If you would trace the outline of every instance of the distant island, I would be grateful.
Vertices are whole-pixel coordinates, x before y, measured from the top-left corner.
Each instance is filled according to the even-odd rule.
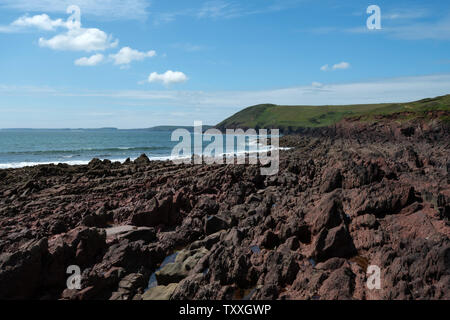
[[[185,129],[191,132],[195,131],[193,126],[186,126],[164,125],[160,126],[151,127],[147,128],[127,129],[121,129],[113,127],[95,128],[36,128],[0,128],[0,131],[34,131],[38,130],[59,131],[113,131],[126,130],[131,131],[129,130],[136,131],[153,131],[157,132],[172,131],[178,129]],[[202,127],[204,131],[214,127],[210,125],[203,125]]]

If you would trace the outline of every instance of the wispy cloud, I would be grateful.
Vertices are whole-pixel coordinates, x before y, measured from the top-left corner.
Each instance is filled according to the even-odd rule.
[[[209,1],[205,2],[196,15],[200,18],[232,18],[240,16],[247,14],[246,10],[243,9],[241,4],[235,2],[218,0]]]
[[[135,101],[142,101],[143,105],[150,107],[158,107],[165,106],[189,108],[201,108],[200,117],[206,108],[230,108],[234,110],[247,106],[262,103],[272,103],[286,105],[320,105],[395,102],[406,102],[450,93],[450,74],[442,74],[440,75],[432,75],[394,78],[378,80],[337,84],[324,84],[315,82],[310,85],[279,89],[260,91],[216,91],[212,92],[196,91],[164,90],[131,90],[109,91],[91,91],[87,90],[74,92],[47,88],[0,86],[0,93],[10,95],[33,95],[67,97],[102,98],[106,101],[110,100],[122,105],[131,104]],[[227,113],[226,109],[222,114]]]
[[[450,40],[450,15],[444,16],[439,12],[433,12],[429,9],[420,7],[422,8],[403,8],[391,9],[387,12],[382,11],[382,30],[370,30],[364,25],[344,27],[328,26],[323,26],[306,30],[301,30],[319,35],[324,34],[342,33],[353,34],[380,34],[389,37],[404,40]]]
[[[432,13],[429,9],[422,7],[409,7],[407,8],[403,8],[391,9],[387,11],[382,14],[383,19],[400,21],[403,20],[414,20],[429,17]]]
[[[4,8],[11,9],[23,12],[40,12],[63,13],[69,5],[78,5],[85,14],[101,17],[104,19],[112,20],[123,19],[127,20],[142,19],[146,18],[149,5],[149,1],[143,0],[56,0],[2,0],[0,3],[0,8]]]
[[[429,39],[436,40],[450,40],[450,17],[436,22],[426,22],[410,24],[387,28],[386,32],[396,38],[408,40],[425,40]]]
[[[297,7],[306,0],[269,0],[253,2],[248,1],[226,0],[206,0],[199,7],[169,12],[159,12],[153,13],[155,23],[158,24],[175,21],[177,17],[182,17],[184,16],[201,19],[229,19],[238,18],[251,15],[270,13],[282,11]]]

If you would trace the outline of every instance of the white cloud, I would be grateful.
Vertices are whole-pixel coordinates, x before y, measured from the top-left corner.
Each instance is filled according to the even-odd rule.
[[[412,23],[404,25],[391,27],[387,27],[387,33],[395,38],[407,40],[425,40],[429,39],[436,40],[450,40],[450,18],[430,23]]]
[[[407,8],[399,8],[387,12],[383,12],[382,17],[383,20],[411,20],[423,18],[429,16],[430,16],[431,13],[429,9],[421,7],[409,7]]]
[[[39,45],[42,47],[47,47],[56,50],[84,51],[88,52],[95,51],[102,51],[107,49],[116,47],[118,43],[118,40],[113,40],[112,36],[108,35],[102,30],[95,28],[74,28],[69,30],[65,33],[59,34],[49,39],[39,38]]]
[[[335,70],[344,69],[348,69],[350,66],[351,65],[347,62],[343,62],[333,65],[332,69]]]
[[[25,15],[20,17],[8,25],[0,26],[0,33],[14,33],[26,31],[28,29],[34,28],[47,31],[53,31],[60,27],[68,27],[67,23],[61,19],[52,20],[47,14],[41,14],[39,15],[31,16]]]
[[[32,16],[23,16],[17,19],[8,26],[0,26],[0,32],[16,32],[21,31],[26,28],[36,28],[47,31],[52,31],[61,27],[67,29],[67,31],[56,35],[49,39],[39,38],[39,46],[46,47],[56,50],[87,51],[102,51],[107,49],[116,47],[119,40],[114,40],[112,36],[97,28],[81,28],[81,11],[78,6],[72,5],[66,8],[66,14],[71,14],[65,22],[61,19],[52,20],[47,14],[43,14]]]
[[[383,28],[379,30],[370,30],[365,26],[361,25],[357,26],[343,28],[340,26],[327,26],[305,30],[315,34],[333,34],[331,33],[364,34],[370,35],[372,34],[383,35],[387,37],[404,40],[450,40],[450,17],[447,13],[443,15],[438,12],[433,12],[429,9],[421,7],[411,7],[407,8],[400,8],[382,13]]]
[[[46,14],[39,14],[41,15],[29,16],[23,16],[17,19],[11,23],[11,26],[22,28],[33,27],[49,31],[54,30],[55,28],[64,26],[67,24],[61,19],[53,20]]]
[[[69,5],[76,5],[80,7],[84,14],[96,16],[109,20],[115,20],[120,19],[124,20],[143,19],[147,16],[147,10],[149,6],[149,2],[145,0],[2,0],[0,4],[0,9],[2,8],[13,9],[24,12],[40,12],[65,13],[66,9]]]
[[[82,66],[94,66],[98,64],[104,60],[104,56],[101,54],[96,54],[89,57],[83,57],[74,61],[75,65]]]
[[[450,74],[398,78],[338,84],[325,84],[321,87],[316,87],[309,85],[290,88],[260,91],[211,91],[153,90],[82,90],[70,91],[66,89],[54,89],[46,87],[24,87],[4,86],[0,84],[0,94],[4,96],[27,97],[20,108],[11,109],[12,116],[0,106],[6,117],[0,118],[0,127],[13,127],[16,119],[20,118],[21,126],[24,122],[36,124],[29,127],[55,126],[55,122],[44,125],[42,121],[38,122],[18,116],[19,112],[24,113],[23,106],[36,114],[40,108],[32,104],[41,99],[28,99],[28,97],[44,98],[50,102],[53,98],[55,103],[78,101],[74,97],[82,98],[83,106],[91,112],[105,112],[103,108],[99,108],[99,101],[109,107],[113,105],[121,107],[115,118],[102,123],[102,119],[89,117],[80,119],[78,123],[73,122],[79,115],[79,108],[74,109],[73,114],[65,125],[72,127],[95,127],[118,126],[126,128],[146,127],[163,123],[168,120],[167,115],[170,111],[189,113],[189,116],[173,119],[171,124],[182,125],[180,124],[192,125],[193,121],[200,119],[209,124],[218,123],[227,117],[247,106],[262,103],[273,103],[283,105],[322,105],[406,102],[448,94],[450,86]]]
[[[156,56],[156,52],[153,50],[146,52],[141,52],[137,50],[133,49],[129,47],[123,47],[119,52],[115,54],[111,54],[110,57],[114,60],[114,64],[117,65],[125,65],[129,64],[133,61],[140,61],[146,59],[144,58],[148,58]]]
[[[52,95],[71,97],[100,97],[123,103],[127,103],[131,105],[142,105],[158,107],[164,106],[197,107],[209,108],[213,107],[237,109],[252,105],[264,103],[271,103],[283,105],[322,105],[355,104],[392,102],[407,102],[442,95],[449,94],[450,82],[450,74],[394,78],[379,80],[333,84],[324,84],[319,87],[311,85],[260,91],[213,91],[209,92],[199,91],[159,90],[138,90],[70,92],[48,93]],[[29,90],[21,91],[19,87],[13,90],[8,86],[3,92],[0,84],[0,92],[19,95],[30,94]],[[49,89],[43,87],[44,91]]]
[[[335,64],[330,68],[331,67],[327,64],[325,65],[320,68],[320,70],[326,72],[326,71],[335,70],[344,70],[350,68],[350,64],[347,62],[342,62],[340,63]]]
[[[170,84],[186,82],[188,78],[183,72],[167,70],[165,73],[161,74],[154,72],[149,75],[148,80],[150,83],[155,82],[160,82],[164,84],[165,85],[170,85]]]

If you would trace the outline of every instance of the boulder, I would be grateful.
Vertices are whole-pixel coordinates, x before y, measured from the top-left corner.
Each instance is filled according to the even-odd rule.
[[[179,210],[173,206],[173,196],[167,196],[159,199],[154,198],[149,202],[142,206],[137,207],[134,211],[131,218],[131,224],[137,226],[155,227],[159,225],[173,225],[177,222],[179,215]]]
[[[142,154],[142,155],[138,157],[138,158],[134,160],[134,164],[136,164],[138,166],[146,166],[150,164],[150,161],[146,154]]]
[[[324,173],[322,183],[320,188],[320,192],[322,193],[326,193],[331,192],[334,190],[342,187],[342,177],[341,172],[339,169],[333,168],[328,168]]]
[[[206,218],[205,227],[205,234],[210,235],[217,232],[221,230],[227,229],[230,227],[229,226],[228,222],[224,219],[218,216],[210,216]]]
[[[0,255],[0,299],[28,299],[34,297],[38,288],[42,283],[42,274],[45,274],[44,264],[48,254],[47,239],[43,239],[30,241],[22,246],[15,253],[4,253]]]
[[[316,234],[325,228],[327,229],[331,229],[338,226],[342,223],[343,219],[343,214],[342,204],[338,197],[334,194],[330,194],[323,198],[318,206],[314,211],[315,218],[313,222],[312,233]]]
[[[355,253],[355,248],[348,230],[346,226],[343,224],[339,226],[328,230],[324,228],[318,236],[315,243],[313,256],[315,257],[317,261],[324,261],[330,258],[335,257],[349,257]]]

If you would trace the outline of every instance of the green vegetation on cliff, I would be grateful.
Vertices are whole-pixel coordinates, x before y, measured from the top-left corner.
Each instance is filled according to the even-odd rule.
[[[450,121],[450,95],[425,99],[419,101],[407,103],[392,103],[357,105],[327,106],[282,106],[270,104],[257,105],[245,109],[239,112],[215,126],[221,129],[231,128],[278,128],[285,132],[290,132],[305,128],[313,128],[330,126],[346,118],[358,118],[364,121],[374,120],[381,116],[395,115],[398,120],[405,119],[426,118],[433,114],[434,116],[441,111],[437,116],[442,120],[446,121]]]

